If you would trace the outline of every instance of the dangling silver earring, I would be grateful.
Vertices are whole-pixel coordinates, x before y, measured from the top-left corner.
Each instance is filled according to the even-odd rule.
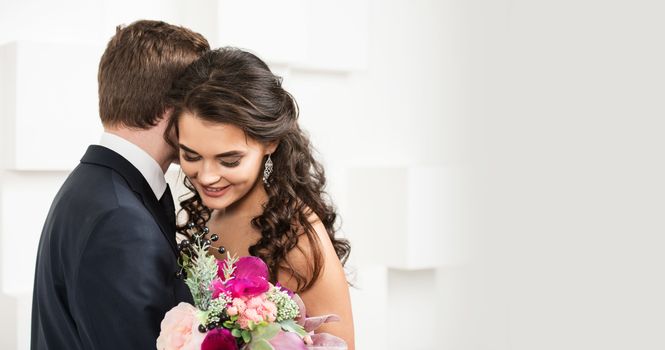
[[[267,188],[268,187],[269,187],[268,179],[273,171],[273,163],[271,159],[271,155],[269,154],[267,159],[265,163],[263,175],[263,181]]]

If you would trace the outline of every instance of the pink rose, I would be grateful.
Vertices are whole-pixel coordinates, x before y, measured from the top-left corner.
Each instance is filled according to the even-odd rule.
[[[262,319],[262,317],[257,314],[256,309],[252,309],[248,308],[243,315],[246,319],[251,320],[249,321],[260,322]]]
[[[240,313],[244,312],[247,307],[245,302],[240,298],[236,298],[232,300],[232,305],[237,308],[238,312]]]
[[[238,322],[242,328],[247,328],[250,322],[259,323],[263,321],[273,322],[276,320],[277,312],[277,308],[274,303],[262,297],[257,296],[257,297],[248,298],[239,298],[233,299],[231,306],[227,307],[227,314],[230,308],[235,308],[231,311],[238,316]]]
[[[265,313],[263,314],[266,314],[269,322],[275,322],[278,311],[277,308],[275,304],[269,301],[266,301],[263,306]]]
[[[263,298],[259,296],[257,296],[250,298],[247,302],[247,307],[249,308],[253,308],[255,309],[261,307],[263,304],[264,300]]]
[[[226,311],[229,316],[233,316],[238,314],[238,310],[237,307],[233,306],[229,306],[231,307],[227,307]]]
[[[196,318],[196,308],[188,303],[181,303],[167,312],[161,324],[161,330],[158,338],[156,344],[158,350],[198,350],[204,339],[205,335],[198,331],[199,322]]]

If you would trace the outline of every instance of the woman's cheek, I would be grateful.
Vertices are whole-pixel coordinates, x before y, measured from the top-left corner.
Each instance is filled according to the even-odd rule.
[[[182,170],[185,174],[188,177],[192,178],[195,173],[195,167],[190,164],[187,162],[181,159],[181,163],[180,165]]]

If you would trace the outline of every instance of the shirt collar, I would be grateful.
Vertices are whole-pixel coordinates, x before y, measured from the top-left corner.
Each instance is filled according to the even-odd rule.
[[[167,186],[163,172],[157,161],[141,148],[127,140],[114,134],[103,132],[99,145],[107,148],[119,154],[132,164],[143,176],[148,183],[158,200],[161,198],[165,191]]]

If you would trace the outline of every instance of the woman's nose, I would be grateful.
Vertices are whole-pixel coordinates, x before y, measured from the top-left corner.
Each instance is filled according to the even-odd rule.
[[[220,172],[216,169],[215,165],[204,162],[202,168],[199,172],[198,177],[200,183],[205,186],[209,186],[213,185],[218,182],[222,177]]]

